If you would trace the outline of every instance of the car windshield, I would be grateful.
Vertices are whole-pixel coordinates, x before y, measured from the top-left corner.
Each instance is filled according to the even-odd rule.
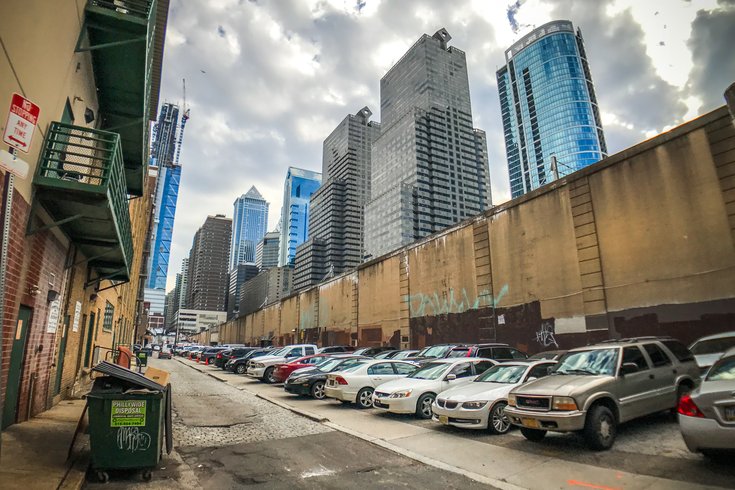
[[[514,384],[520,382],[528,366],[516,365],[504,365],[500,364],[491,368],[486,371],[475,380],[477,382],[484,382],[503,383]]]
[[[353,372],[357,370],[363,365],[367,362],[365,361],[359,361],[359,362],[353,365],[351,365],[347,367],[340,366],[338,370],[344,372]]]
[[[290,349],[285,347],[284,348],[276,349],[278,350],[269,351],[268,355],[279,356],[284,356]]]
[[[456,348],[451,350],[447,356],[449,358],[454,358],[467,357],[470,349],[468,348]]]
[[[436,346],[432,346],[424,348],[423,350],[419,352],[418,357],[430,357],[439,358],[443,357],[453,346],[445,345],[438,345]]]
[[[735,346],[735,336],[722,338],[705,340],[701,340],[695,343],[691,348],[691,352],[695,355],[701,355],[722,353]]]
[[[558,363],[552,373],[559,375],[614,375],[618,357],[619,348],[609,348],[607,349],[597,349],[571,352],[566,354]]]
[[[324,372],[331,372],[340,369],[345,369],[362,360],[358,359],[328,359],[327,361],[318,365],[319,369]]]
[[[312,365],[319,366],[333,359],[330,358],[325,356],[323,357],[318,357],[313,363],[312,361]]]
[[[725,359],[721,359],[710,368],[706,380],[709,381],[714,381],[735,380],[735,357],[730,357]]]
[[[425,380],[434,380],[438,379],[443,376],[443,375],[451,365],[447,363],[430,363],[417,370],[408,376],[408,378],[420,379]]]
[[[417,351],[404,351],[396,354],[393,358],[394,359],[404,359],[416,355]]]
[[[395,351],[387,350],[389,351],[385,351],[379,354],[374,357],[376,359],[383,359],[391,357],[393,354],[394,356]]]

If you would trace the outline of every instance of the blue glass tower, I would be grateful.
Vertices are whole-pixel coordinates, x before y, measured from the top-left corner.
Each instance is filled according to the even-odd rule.
[[[284,186],[284,196],[281,219],[281,236],[279,248],[279,266],[290,265],[294,263],[296,248],[308,238],[308,225],[310,196],[321,186],[321,177],[320,173],[293,167],[289,167]]]
[[[267,229],[269,204],[253,185],[248,192],[235,200],[234,208],[230,254],[229,269],[233,270],[239,264],[255,264],[256,256],[256,247],[258,243],[265,236]]]
[[[517,197],[565,175],[592,164],[608,155],[597,102],[580,29],[575,32],[571,21],[553,21],[536,29],[511,46],[505,53],[506,65],[497,71],[498,86],[512,198]]]

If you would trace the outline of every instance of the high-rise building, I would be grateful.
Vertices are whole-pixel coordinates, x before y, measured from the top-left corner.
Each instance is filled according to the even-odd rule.
[[[179,294],[178,303],[180,308],[187,308],[188,276],[189,257],[187,256],[182,260],[181,269],[179,274],[177,274],[177,285],[179,289]],[[181,276],[180,283],[179,282],[179,275]]]
[[[232,220],[220,214],[213,216],[208,216],[204,223],[195,234],[189,257],[187,276],[187,298],[186,305],[188,309],[214,311],[225,311],[229,283],[228,270],[229,254],[232,226]]]
[[[309,201],[311,196],[319,187],[321,183],[321,174],[308,170],[293,167],[289,167],[284,185],[284,196],[281,214],[281,234],[279,246],[279,266],[293,265],[296,248],[308,238]]]
[[[466,58],[464,52],[448,45],[451,37],[445,29],[441,29],[432,36],[424,34],[381,80],[381,133],[372,147],[371,197],[365,208],[365,249],[368,256],[379,256],[484,211],[490,204],[489,171],[485,133],[473,126]]]
[[[329,275],[341,273],[360,264],[364,254],[364,207],[370,196],[371,174],[371,146],[380,134],[380,124],[369,121],[372,112],[366,106],[353,115],[347,115],[323,143],[322,186],[311,196],[308,229],[308,239],[297,248],[294,270],[294,289],[298,290],[317,283]]]
[[[229,271],[229,281],[227,303],[226,307],[227,315],[227,319],[231,319],[238,316],[239,308],[239,302],[240,292],[243,284],[258,275],[259,271],[258,267],[254,264],[239,264]]]
[[[249,314],[269,304],[276,302],[292,293],[293,268],[290,266],[283,267],[273,267],[267,270],[262,271],[255,277],[244,283],[241,288],[240,297],[239,315],[241,316]],[[268,325],[266,330],[272,329],[273,325]]]
[[[266,270],[272,267],[278,266],[280,235],[280,231],[273,231],[265,234],[262,240],[259,241],[256,247],[256,265],[260,271]]]
[[[506,65],[497,71],[497,77],[511,191],[514,198],[565,175],[596,162],[608,155],[598,106],[580,30],[575,31],[571,21],[562,20],[550,22],[532,31],[510,47],[505,53]]]
[[[256,257],[256,246],[266,233],[268,220],[268,209],[269,205],[253,185],[248,192],[237,198],[233,204],[234,208],[229,268],[233,270],[238,264],[255,264]]]

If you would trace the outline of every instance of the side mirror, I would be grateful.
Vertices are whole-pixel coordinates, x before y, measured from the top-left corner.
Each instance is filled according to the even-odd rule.
[[[623,376],[634,373],[639,371],[637,364],[631,362],[627,362],[622,364],[620,371],[620,375]]]
[[[448,374],[445,379],[447,381],[452,381],[457,379],[457,376],[454,374]]]
[[[534,376],[529,376],[531,377],[528,377],[526,381],[528,382],[533,381],[537,379],[538,379],[538,378]]]

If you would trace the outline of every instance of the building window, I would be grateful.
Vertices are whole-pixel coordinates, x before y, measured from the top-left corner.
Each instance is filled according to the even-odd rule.
[[[103,326],[103,330],[108,331],[112,331],[114,311],[113,305],[107,300],[105,308]]]

